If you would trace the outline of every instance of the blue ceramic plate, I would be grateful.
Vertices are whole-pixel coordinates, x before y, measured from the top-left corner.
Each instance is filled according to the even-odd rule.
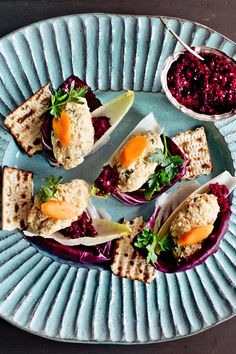
[[[63,174],[66,180],[77,177],[84,178],[92,182],[103,164],[124,138],[141,119],[151,111],[157,116],[167,135],[172,136],[178,131],[204,126],[207,133],[214,169],[212,175],[199,180],[203,182],[227,169],[234,175],[236,160],[236,124],[233,118],[214,124],[206,122],[202,123],[190,118],[174,108],[161,91],[160,74],[163,63],[170,54],[182,48],[165,28],[158,17],[148,17],[86,14],[53,19],[37,23],[17,31],[0,40],[0,113],[1,117],[0,140],[0,164],[35,171],[36,188],[44,175]],[[236,207],[234,198],[229,229],[221,244],[220,250],[204,264],[186,272],[168,275],[160,273],[150,286],[112,275],[110,271],[100,267],[76,265],[53,257],[36,248],[17,231],[0,233],[0,316],[23,329],[42,336],[65,341],[119,343],[150,343],[179,338],[199,332],[233,316],[236,311]],[[96,92],[102,103],[115,96],[118,91],[130,89],[136,91],[135,103],[125,119],[113,133],[109,143],[77,168],[70,171],[53,170],[42,154],[30,158],[21,152],[11,136],[3,126],[3,117],[46,83],[50,81],[55,88],[72,73],[86,81]],[[236,45],[220,34],[193,22],[167,18],[169,26],[190,45],[205,45],[217,48],[231,56],[236,54]],[[109,210],[114,219],[122,217],[131,218],[139,215],[150,216],[154,203],[136,207],[127,207],[111,197],[108,201],[93,200],[95,204]]]

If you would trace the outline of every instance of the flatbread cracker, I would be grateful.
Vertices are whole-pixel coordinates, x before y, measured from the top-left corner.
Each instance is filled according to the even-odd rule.
[[[30,156],[31,156],[40,151],[42,151],[41,132],[41,128],[46,110],[49,106],[51,98],[51,94],[49,90],[49,84],[47,84],[43,87],[5,118],[4,124],[8,127],[11,133],[14,137],[23,150]]]
[[[28,171],[18,169],[5,166],[3,170],[2,181],[2,230],[12,230],[16,228],[23,229],[27,228],[27,218],[30,210],[33,204],[32,202],[33,198],[33,173]]]
[[[132,246],[132,242],[135,236],[141,231],[145,224],[144,225],[143,217],[138,217],[130,222],[126,221],[125,223],[130,226],[132,230],[132,234],[123,238],[116,240],[115,247],[115,254],[111,268],[112,272],[116,275],[134,280],[138,280],[146,283],[150,283],[157,275],[157,271],[151,265],[146,262],[145,258],[136,251]]]
[[[200,176],[210,174],[212,170],[212,165],[204,127],[200,127],[195,130],[191,131],[191,130],[179,133],[174,137],[172,139],[181,149],[190,161],[190,163],[186,170],[186,174],[182,179],[193,179]]]

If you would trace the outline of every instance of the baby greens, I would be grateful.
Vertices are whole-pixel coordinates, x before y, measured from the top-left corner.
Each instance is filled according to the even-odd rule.
[[[167,137],[163,136],[164,147],[164,151],[157,149],[155,153],[150,156],[149,161],[157,163],[158,167],[159,167],[155,173],[151,174],[147,183],[148,187],[145,192],[145,199],[150,200],[154,193],[161,191],[161,186],[164,185],[168,186],[171,184],[171,180],[179,173],[179,167],[183,164],[184,160],[179,156],[172,156],[169,151],[167,147],[166,138]]]
[[[145,227],[142,231],[137,237],[136,242],[133,244],[137,247],[146,249],[147,253],[146,261],[149,263],[151,262],[154,263],[156,262],[159,254],[163,251],[167,251],[173,248],[174,242],[170,236],[168,235],[163,236],[161,239],[157,232],[153,231],[150,227]]]
[[[62,88],[60,88],[56,91],[54,95],[51,96],[51,106],[47,109],[50,110],[50,114],[57,118],[58,119],[60,119],[60,114],[64,105],[70,102],[74,102],[79,104],[83,104],[83,103],[80,99],[80,98],[85,96],[85,95],[88,91],[88,87],[86,86],[79,88],[75,89],[75,81],[72,81],[70,88],[70,90],[67,94]]]
[[[57,178],[51,175],[49,178],[45,178],[43,179],[46,183],[47,181],[47,185],[41,186],[40,191],[38,195],[42,202],[46,202],[53,198],[54,197],[55,199],[55,194],[56,194],[59,183],[62,181],[63,177],[61,176]]]

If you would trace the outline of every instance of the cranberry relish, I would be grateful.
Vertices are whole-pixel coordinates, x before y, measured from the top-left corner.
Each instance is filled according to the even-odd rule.
[[[60,233],[64,235],[64,236],[72,239],[87,236],[93,237],[97,235],[97,233],[93,226],[91,218],[90,218],[86,212],[83,212],[78,218],[78,219],[71,224],[71,226],[65,228],[60,230]]]
[[[98,190],[96,194],[96,195],[101,196],[106,196],[106,195],[114,193],[117,189],[118,184],[119,180],[119,175],[117,169],[114,167],[109,166],[111,165],[107,165],[105,166],[104,166],[102,171],[96,180],[95,179],[94,185]]]
[[[220,185],[219,183],[214,183],[216,184],[209,184],[209,192],[217,197],[217,200],[220,207],[220,211],[223,213],[230,209],[230,205],[228,200],[227,197],[229,193],[229,192],[228,188],[224,185]]]
[[[234,65],[226,56],[214,53],[204,52],[204,51],[200,53],[204,60],[203,62],[197,58],[192,54],[187,51],[181,55],[171,66],[167,75],[167,81],[168,87],[172,95],[179,103],[192,110],[198,113],[211,115],[227,113],[236,108],[236,64]]]
[[[95,134],[95,139],[100,139],[111,126],[110,121],[109,123],[110,118],[104,116],[102,117],[92,117],[92,123],[94,128]]]
[[[113,256],[113,249],[114,251],[112,240],[104,244],[93,246],[85,246],[81,245],[75,246],[67,246],[59,243],[53,239],[40,237],[31,238],[33,242],[43,248],[47,251],[63,259],[76,262],[87,263],[102,263],[110,261]],[[67,238],[72,239],[86,236],[95,237],[97,233],[92,223],[92,220],[85,211],[78,218],[77,220],[73,222],[70,226],[59,231],[62,234]]]

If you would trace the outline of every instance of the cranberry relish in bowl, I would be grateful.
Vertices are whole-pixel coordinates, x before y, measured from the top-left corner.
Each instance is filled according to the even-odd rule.
[[[221,51],[211,48],[202,46],[198,46],[194,48],[196,52],[201,54],[204,59],[203,61],[197,58],[187,50],[183,50],[168,57],[163,67],[161,77],[162,86],[165,92],[167,97],[174,106],[195,119],[212,121],[230,117],[236,113],[236,62]]]

